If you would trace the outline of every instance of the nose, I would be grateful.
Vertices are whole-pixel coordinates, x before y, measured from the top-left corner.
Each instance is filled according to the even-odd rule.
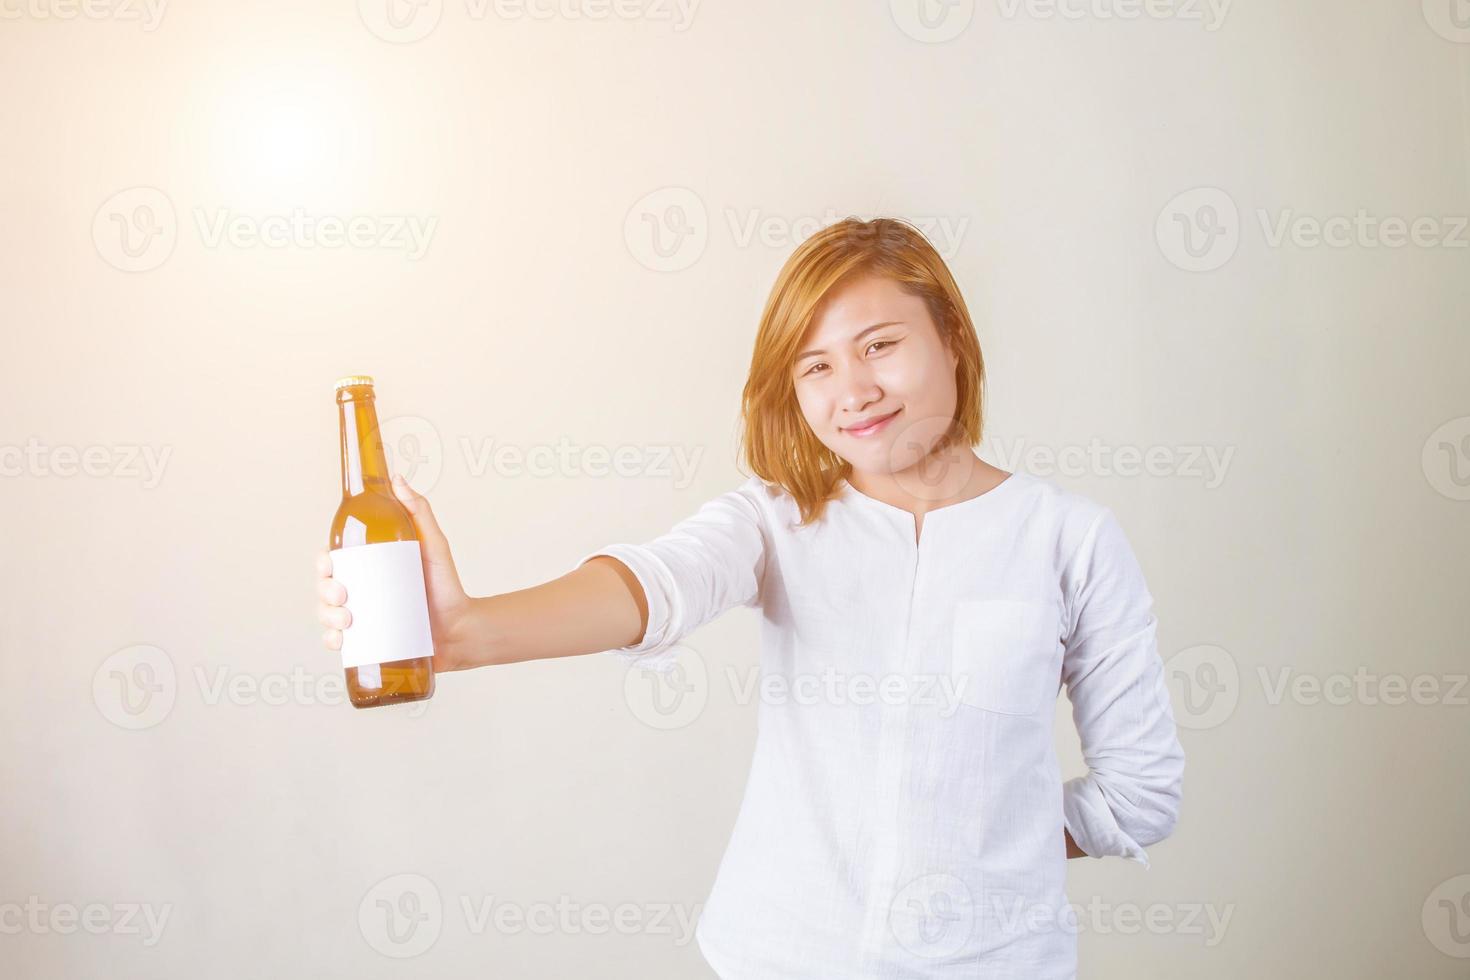
[[[870,365],[860,360],[847,368],[842,384],[841,405],[845,413],[851,417],[857,417],[870,405],[881,400],[883,393],[881,387],[877,385]]]

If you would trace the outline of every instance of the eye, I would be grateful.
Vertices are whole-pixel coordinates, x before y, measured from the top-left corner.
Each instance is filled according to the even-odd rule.
[[[883,349],[887,346],[897,345],[898,341],[892,340],[881,340],[870,343],[867,350],[871,352],[874,348]],[[816,372],[818,368],[826,367],[825,362],[817,362],[802,373],[802,376],[808,376]]]

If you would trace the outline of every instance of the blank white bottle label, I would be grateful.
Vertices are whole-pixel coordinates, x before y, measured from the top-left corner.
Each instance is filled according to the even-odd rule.
[[[419,541],[399,541],[363,545],[331,550],[332,576],[346,588],[346,605],[352,621],[344,632],[341,651],[344,668],[433,656],[433,649]]]

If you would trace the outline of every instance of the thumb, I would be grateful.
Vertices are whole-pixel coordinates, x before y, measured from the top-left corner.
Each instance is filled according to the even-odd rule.
[[[391,481],[393,492],[400,503],[408,510],[414,521],[421,544],[426,573],[434,581],[444,586],[459,588],[459,580],[447,539],[437,522],[427,499],[413,489],[401,475],[395,474]]]

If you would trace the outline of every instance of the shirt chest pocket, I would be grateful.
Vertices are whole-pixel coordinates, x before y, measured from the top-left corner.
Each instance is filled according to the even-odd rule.
[[[1031,715],[1041,706],[1049,692],[1054,698],[1060,675],[1060,623],[1055,604],[1040,601],[1008,599],[971,599],[958,602],[953,625],[951,671],[961,703],[1007,715]]]

